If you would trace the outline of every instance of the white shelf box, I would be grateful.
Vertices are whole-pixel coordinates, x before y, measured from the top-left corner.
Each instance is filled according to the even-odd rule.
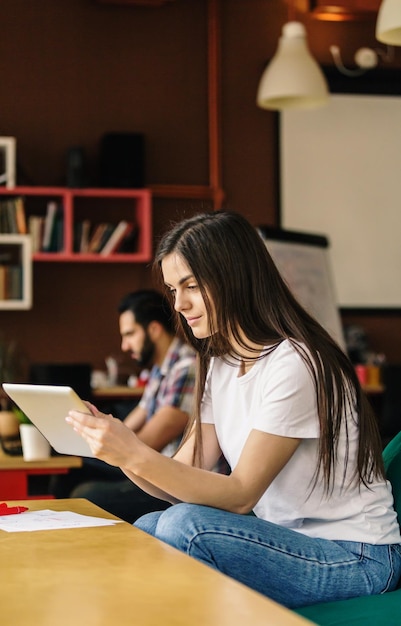
[[[32,308],[32,262],[31,239],[30,235],[4,234],[0,234],[0,310],[6,309],[11,310],[28,309]]]

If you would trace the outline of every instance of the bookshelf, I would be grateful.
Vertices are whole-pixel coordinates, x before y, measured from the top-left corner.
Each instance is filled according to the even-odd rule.
[[[0,234],[0,309],[19,310],[32,308],[32,264],[31,239],[29,235],[4,234]]]
[[[42,262],[146,262],[152,259],[152,217],[151,192],[147,189],[76,189],[57,187],[32,187],[20,186],[12,189],[0,188],[0,204],[6,200],[22,198],[27,233],[36,219],[41,220],[42,226],[35,226],[40,232],[38,241],[32,232],[32,260]],[[81,250],[81,235],[78,241],[78,231],[85,222],[89,231],[89,243],[96,228],[102,224],[112,225],[109,234],[124,220],[132,225],[130,236],[130,246],[107,254],[101,254],[101,250],[95,251]],[[53,209],[53,238],[50,233],[47,245],[44,249],[43,242],[45,225],[50,205]]]

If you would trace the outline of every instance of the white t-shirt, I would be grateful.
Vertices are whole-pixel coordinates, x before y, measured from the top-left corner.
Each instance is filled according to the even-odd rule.
[[[353,481],[351,487],[348,480],[342,489],[345,436],[341,433],[338,451],[338,465],[333,492],[326,498],[322,479],[311,492],[311,486],[317,463],[319,428],[315,390],[311,375],[306,365],[289,341],[283,341],[274,351],[255,363],[245,375],[238,377],[238,363],[229,364],[218,358],[213,359],[209,370],[202,407],[202,422],[214,424],[220,446],[231,468],[235,468],[249,434],[254,429],[277,435],[303,439],[296,451],[253,509],[254,513],[259,517],[313,537],[364,542],[374,544],[388,544],[401,542],[400,531],[394,510],[390,483],[378,480],[368,488]],[[353,473],[358,441],[358,431],[352,415],[347,415],[349,437],[349,460],[347,476]]]

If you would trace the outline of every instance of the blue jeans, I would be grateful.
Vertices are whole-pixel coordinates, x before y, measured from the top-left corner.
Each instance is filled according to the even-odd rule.
[[[175,505],[165,511],[147,514],[136,521],[135,526],[189,555],[290,608],[296,608],[310,604],[367,595],[379,594],[395,589],[401,575],[401,545],[374,545],[348,541],[334,541],[310,537],[253,516],[240,515],[209,507],[183,503]]]

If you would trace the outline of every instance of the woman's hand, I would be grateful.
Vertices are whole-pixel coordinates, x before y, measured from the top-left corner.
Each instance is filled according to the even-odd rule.
[[[120,467],[127,467],[134,451],[135,446],[137,439],[136,435],[119,420],[115,418],[111,415],[107,415],[99,411],[92,403],[85,402],[92,413],[84,413],[74,410],[69,412],[66,420],[74,429],[78,433],[86,440],[94,456],[112,465]]]

